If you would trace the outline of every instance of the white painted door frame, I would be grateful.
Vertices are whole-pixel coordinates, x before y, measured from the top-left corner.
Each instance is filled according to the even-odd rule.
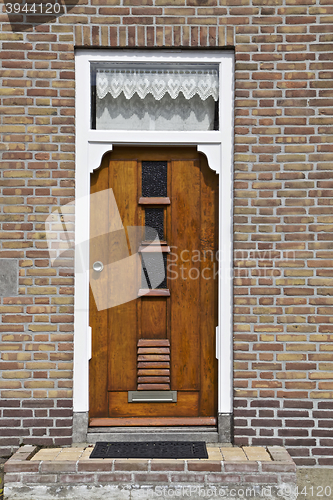
[[[216,356],[218,360],[218,414],[232,414],[232,230],[233,142],[234,56],[232,51],[199,51],[165,50],[153,51],[131,50],[93,50],[77,50],[75,56],[76,86],[76,195],[75,210],[76,214],[75,233],[76,256],[75,279],[74,363],[74,413],[89,412],[89,360],[91,356],[91,330],[89,326],[89,245],[79,245],[89,241],[89,217],[90,173],[100,166],[103,155],[112,149],[114,145],[195,145],[199,151],[206,155],[209,166],[219,174],[219,259],[218,326],[216,334]],[[220,129],[216,131],[193,132],[189,131],[121,131],[91,130],[90,125],[90,66],[92,62],[162,63],[166,64],[183,63],[218,64],[220,85],[219,116]]]

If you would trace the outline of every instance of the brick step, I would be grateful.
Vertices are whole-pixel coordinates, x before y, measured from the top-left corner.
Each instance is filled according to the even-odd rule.
[[[207,446],[209,459],[178,460],[154,459],[88,459],[94,446],[84,446],[68,448],[51,448],[38,451],[36,447],[27,445],[20,448],[5,464],[5,500],[51,500],[67,498],[70,491],[72,498],[99,500],[107,496],[108,500],[134,498],[190,498],[194,500],[207,498],[234,498],[249,497],[255,500],[264,498],[289,500],[296,498],[290,493],[296,485],[296,465],[283,447],[230,447],[218,445]]]

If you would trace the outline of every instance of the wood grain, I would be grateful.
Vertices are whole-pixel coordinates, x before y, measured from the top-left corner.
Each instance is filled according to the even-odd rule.
[[[170,343],[168,339],[149,339],[143,338],[145,339],[139,339],[137,344],[139,348],[140,347],[153,347],[157,346],[164,347],[169,347],[170,345]]]
[[[161,403],[157,402],[153,403],[128,403],[128,393],[127,392],[111,392],[109,398],[109,414],[115,417],[139,417],[137,416],[151,417],[155,416],[162,417],[198,417],[199,393],[197,392],[178,392],[177,397],[177,403]]]
[[[152,384],[157,383],[169,384],[170,382],[170,377],[168,376],[138,376],[138,380],[137,378],[139,384],[143,384],[148,383]]]
[[[139,391],[140,390],[147,391],[145,390],[158,391],[166,391],[170,390],[170,385],[168,384],[163,384],[153,383],[148,383],[140,384],[140,382],[137,386],[137,390]]]
[[[170,203],[170,198],[168,197],[140,197],[138,203],[142,205],[169,205]]]
[[[108,329],[109,339],[108,343],[109,347],[108,354],[109,363],[108,370],[108,391],[136,390],[136,354],[137,332],[137,302],[133,300],[109,309],[109,320]],[[109,167],[109,184],[112,188],[121,219],[125,228],[137,225],[137,161],[119,161],[111,159]],[[120,294],[130,292],[135,296],[137,284],[131,282],[130,287],[127,278],[119,279],[117,275],[110,275],[110,288],[113,293]],[[110,255],[114,252],[119,256],[121,250],[124,252],[120,255],[124,258],[129,256],[130,247],[126,244],[126,250],[124,243],[118,244],[112,240],[109,249]]]
[[[215,358],[215,329],[217,322],[217,280],[202,279],[202,270],[210,277],[216,260],[181,262],[181,251],[191,257],[193,251],[216,253],[218,241],[218,176],[208,168],[206,158],[193,148],[174,147],[170,148],[150,147],[140,147],[132,148],[115,146],[113,152],[104,157],[102,167],[92,174],[92,193],[105,189],[112,188],[124,227],[144,225],[144,207],[151,204],[164,205],[165,239],[162,249],[176,254],[186,279],[179,275],[177,279],[171,279],[170,271],[167,280],[168,289],[148,290],[136,289],[135,296],[140,298],[99,312],[92,293],[90,293],[90,325],[92,329],[92,358],[89,365],[90,401],[90,425],[126,425],[133,425],[134,421],[143,421],[165,422],[150,425],[175,425],[172,419],[179,418],[194,425],[216,425],[217,399],[217,362]],[[114,231],[113,223],[115,216],[110,207],[109,213],[96,206],[91,213],[91,228],[98,227],[99,223],[109,235],[106,249],[103,239],[96,238],[91,244],[91,261],[100,260],[105,264],[121,261],[129,255],[130,247],[126,231]],[[168,164],[168,200],[140,198],[141,190],[141,160],[166,160]],[[177,390],[178,403],[127,403],[127,390],[147,390],[147,386],[155,390],[163,388]],[[127,284],[110,275],[108,293],[121,292]],[[136,251],[147,251],[146,242],[138,241]],[[187,273],[199,271],[200,279],[191,279]],[[165,352],[169,341],[171,345],[170,355]],[[95,424],[102,420],[108,424]],[[168,262],[173,257],[169,253]]]
[[[178,259],[176,271],[179,277],[170,281],[171,290],[171,349],[172,355],[171,378],[171,390],[198,390],[200,386],[200,341],[199,319],[200,303],[200,287],[198,279],[191,279],[190,273],[199,269],[199,264],[187,257],[192,255],[193,250],[200,249],[200,171],[198,161],[174,160],[172,164],[172,191],[171,195],[172,225],[171,244]]]
[[[216,328],[218,321],[217,292],[218,279],[213,277],[219,263],[216,258],[218,245],[218,175],[208,167],[206,156],[200,154],[201,186],[201,214],[200,237],[200,250],[201,254],[200,269],[200,346],[201,344],[200,377],[201,383],[200,388],[199,411],[201,416],[207,416],[217,414],[217,360],[215,354],[216,344],[215,340]]]
[[[90,311],[89,318],[89,322],[92,332],[92,358],[89,363],[89,406],[90,416],[97,417],[108,415],[108,410],[107,393],[108,387],[107,383],[108,363],[108,310],[98,311],[94,295],[90,285],[89,295]],[[105,215],[102,219],[100,216],[100,208],[97,197],[92,196],[90,207],[90,234],[94,236],[98,234],[108,234],[108,206],[105,207]],[[102,162],[101,168],[91,175],[91,194],[93,195],[101,191],[108,189],[108,169],[109,161],[106,156]],[[100,238],[97,245],[97,237],[94,237],[90,246],[90,269],[92,269],[92,265],[97,259],[107,263],[108,257],[108,239],[104,235],[104,240]],[[98,280],[102,277],[98,274],[90,270],[90,280]],[[98,299],[98,287],[94,287],[96,295],[96,299]]]
[[[170,354],[170,349],[167,347],[142,347],[138,348],[138,354]]]
[[[139,369],[137,373],[138,373],[138,377],[143,376],[165,376],[169,377],[170,375],[170,370],[168,369]]]
[[[170,344],[168,339],[139,339],[137,351],[138,355],[138,359],[137,390],[170,390],[170,362],[167,363],[168,371],[167,376],[157,376],[152,373],[149,373],[149,369],[146,369],[145,377],[139,374],[139,363],[147,359],[147,355],[153,361],[167,361],[167,357],[170,361]]]
[[[154,297],[160,297],[158,296],[165,297],[170,296],[170,291],[167,289],[152,289],[154,290],[146,289],[139,289],[138,296],[139,297],[144,296],[149,297],[147,296]]]
[[[127,146],[115,145],[112,152],[113,159],[124,160],[135,159],[146,161],[150,160],[157,161],[168,161],[181,158],[186,159],[193,159],[199,157],[195,147],[174,146],[170,147],[152,146],[149,147],[145,146],[129,147]]]
[[[168,355],[152,355],[146,354],[148,355],[138,355],[138,362],[145,361],[143,362],[148,362],[157,361],[155,362],[164,361],[170,361],[170,356]]]
[[[146,369],[155,368],[163,368],[161,369],[167,368],[170,366],[169,362],[166,362],[161,361],[157,362],[138,362],[138,368],[148,368]]]
[[[159,244],[153,245],[155,244],[152,244],[148,245],[144,245],[140,246],[138,251],[141,253],[147,252],[148,253],[162,253],[170,253],[170,247],[166,245]]]
[[[141,298],[141,308],[142,312],[141,321],[141,335],[145,340],[146,344],[139,343],[138,346],[150,346],[147,339],[151,339],[155,346],[162,345],[168,346],[169,342],[167,340],[167,344],[161,344],[156,341],[164,342],[166,338],[167,324],[167,318],[166,299],[163,297],[154,297],[150,296]]]
[[[214,417],[142,417],[123,417],[121,418],[96,418],[90,419],[89,425],[92,427],[115,426],[113,427],[130,426],[200,426],[207,426],[214,428],[217,424],[217,419]]]

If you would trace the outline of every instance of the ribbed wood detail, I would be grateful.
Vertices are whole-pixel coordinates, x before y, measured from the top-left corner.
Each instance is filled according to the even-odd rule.
[[[170,292],[169,289],[139,289],[138,295],[139,297],[144,296],[153,296],[157,297],[160,296],[165,297],[170,296]]]
[[[168,339],[140,339],[137,344],[138,348],[143,347],[170,347],[170,344]]]
[[[170,342],[166,339],[140,339],[137,344],[137,390],[170,390]]]
[[[170,203],[170,198],[168,197],[140,197],[139,200],[139,204],[146,205],[169,205]]]
[[[139,247],[138,252],[141,253],[145,253],[143,252],[150,253],[170,253],[170,247],[167,245],[160,243],[162,244],[147,244],[149,245],[144,244]]]

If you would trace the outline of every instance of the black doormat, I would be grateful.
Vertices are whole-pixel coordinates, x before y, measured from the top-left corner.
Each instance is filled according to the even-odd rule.
[[[190,459],[194,458],[201,459],[208,459],[208,455],[205,442],[184,442],[165,441],[161,442],[97,442],[89,458],[143,458],[152,459],[156,458],[175,459]]]

